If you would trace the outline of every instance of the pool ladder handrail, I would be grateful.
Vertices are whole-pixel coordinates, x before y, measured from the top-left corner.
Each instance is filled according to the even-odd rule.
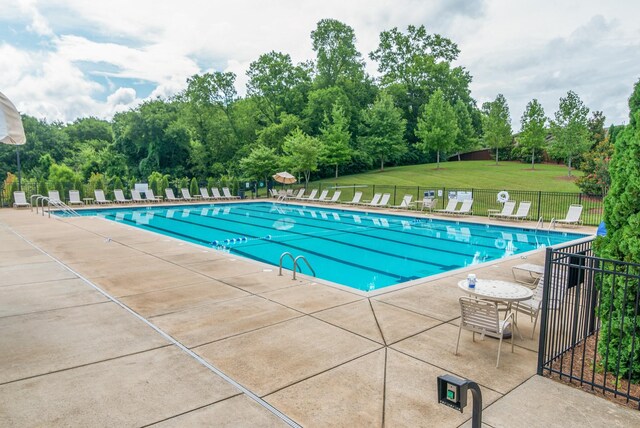
[[[47,203],[47,207],[48,217],[51,218],[51,208],[54,207],[60,209],[64,213],[74,216],[79,217],[80,215],[73,209],[61,201],[53,200],[46,196],[38,195],[36,199],[36,215],[38,212],[38,206],[42,206],[42,217],[45,213],[45,202]]]
[[[283,259],[287,256],[293,261],[293,269],[292,267],[293,274],[292,279],[295,280],[296,278],[296,273],[299,266],[298,260],[304,261],[307,266],[311,271],[313,276],[316,277],[315,271],[310,264],[306,258],[302,254],[294,258],[290,252],[285,252],[281,254],[279,262],[279,276],[282,276],[283,263]],[[300,268],[300,274],[302,271]]]
[[[538,230],[544,227],[544,223],[543,216],[540,216],[540,217],[536,225],[535,229]]]

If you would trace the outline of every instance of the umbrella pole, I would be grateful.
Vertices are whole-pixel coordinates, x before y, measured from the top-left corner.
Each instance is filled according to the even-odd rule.
[[[16,148],[17,161],[18,179],[18,191],[21,191],[21,165],[20,160],[19,149],[17,145]]]

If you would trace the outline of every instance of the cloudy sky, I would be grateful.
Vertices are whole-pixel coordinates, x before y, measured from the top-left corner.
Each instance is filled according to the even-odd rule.
[[[69,122],[79,117],[94,116],[110,119],[115,112],[131,109],[147,98],[170,96],[185,88],[187,76],[208,71],[231,71],[237,74],[238,93],[245,94],[247,66],[261,54],[272,50],[290,54],[295,63],[313,59],[310,34],[320,19],[331,18],[342,21],[354,29],[369,72],[376,77],[376,64],[368,59],[368,53],[377,47],[380,32],[396,27],[404,31],[409,24],[425,25],[429,32],[439,33],[457,43],[462,51],[457,64],[466,68],[473,76],[472,93],[479,105],[501,93],[507,98],[515,131],[519,129],[520,117],[527,103],[537,97],[550,117],[557,110],[559,98],[571,90],[576,92],[590,109],[604,111],[608,124],[628,122],[627,100],[640,75],[640,0],[517,0],[203,0],[41,0],[0,1],[0,90],[10,98],[21,112],[51,121]]]

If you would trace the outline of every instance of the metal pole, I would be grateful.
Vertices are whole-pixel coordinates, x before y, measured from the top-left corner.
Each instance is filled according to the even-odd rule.
[[[472,416],[472,428],[481,428],[482,422],[482,396],[480,388],[477,383],[469,380],[468,386],[471,390],[473,399]]]
[[[17,161],[18,179],[18,191],[21,191],[21,165],[20,161],[19,150],[18,146],[16,146]]]

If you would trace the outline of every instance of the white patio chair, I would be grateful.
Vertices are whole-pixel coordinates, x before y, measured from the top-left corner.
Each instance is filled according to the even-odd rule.
[[[455,210],[450,213],[450,214],[457,215],[471,215],[472,213],[473,199],[466,199],[465,201],[464,199],[459,210]]]
[[[147,188],[145,191],[146,200],[144,201],[157,203],[161,201],[162,197],[157,197],[155,196],[153,191],[151,188]]]
[[[356,191],[358,192],[355,192],[352,200],[350,201],[345,202],[346,204],[355,205],[359,204],[363,194],[360,191]]]
[[[114,195],[116,203],[126,203],[133,202],[129,199],[126,199],[125,197],[122,189],[114,189]]]
[[[172,202],[179,202],[183,200],[182,198],[176,197],[173,191],[174,190],[170,188],[166,188],[165,190],[166,200]]]
[[[334,203],[340,203],[340,201],[339,199],[341,194],[341,190],[336,190],[332,196],[332,198],[327,202]]]
[[[517,313],[519,312],[529,316],[534,323],[531,338],[533,340],[538,320],[538,317],[542,307],[544,282],[544,278],[543,276],[538,279],[534,294],[531,299],[524,301],[514,303],[512,307],[516,312],[515,321],[517,325]]]
[[[140,191],[135,189],[132,189],[131,191],[132,201],[135,203],[142,203],[146,201],[141,197]]]
[[[436,212],[445,213],[449,213],[454,212],[457,206],[458,202],[458,200],[454,198],[450,198],[452,199],[449,199],[447,204],[445,208],[443,209],[433,210]]]
[[[216,187],[212,187],[211,190],[213,199],[215,199],[220,200],[225,199],[220,193],[219,189]]]
[[[354,204],[355,205],[373,206],[377,206],[380,201],[382,194],[380,193],[375,193],[371,201],[364,201]]]
[[[190,193],[189,189],[185,188],[181,188],[182,198],[187,201],[192,201],[196,199],[190,195]]]
[[[203,200],[208,200],[215,199],[210,196],[206,187],[201,187],[200,190],[200,195]]]
[[[524,220],[528,218],[530,209],[532,204],[530,201],[521,201],[515,214],[504,217],[507,219],[520,220]]]
[[[513,214],[514,208],[515,210],[516,202],[514,201],[506,201],[503,205],[502,210],[499,212],[489,211],[488,218],[494,217],[501,218],[507,217]]]
[[[300,199],[304,194],[305,190],[306,189],[302,188],[298,190],[297,193],[289,195],[286,196],[285,199]]]
[[[98,204],[110,204],[112,201],[105,198],[104,191],[100,189],[95,189],[94,192],[95,198],[95,202]]]
[[[569,225],[578,225],[582,223],[581,216],[582,211],[584,206],[577,204],[572,204],[569,208],[565,219],[552,219],[551,223],[555,228],[555,224],[557,223]]]
[[[298,199],[303,200],[311,200],[311,201],[316,199],[316,197],[318,190],[313,188],[309,196],[305,197],[301,197]]]
[[[14,195],[14,200],[13,207],[17,208],[24,207],[31,207],[30,203],[26,201],[26,197],[25,192],[20,191],[16,191],[12,194]]]
[[[77,190],[70,190],[69,193],[69,204],[72,205],[84,205],[84,203],[80,198],[80,192]]]
[[[326,202],[326,199],[328,195],[329,190],[323,190],[317,200],[319,202]]]
[[[377,204],[370,204],[371,206],[380,207],[387,207],[391,196],[390,193],[387,193],[383,194]]]
[[[62,202],[60,198],[59,191],[57,190],[49,190],[48,193],[48,197],[50,202],[55,203],[60,203]]]
[[[496,303],[467,297],[459,297],[461,312],[461,316],[455,354],[458,355],[459,342],[462,329],[472,331],[473,334],[472,339],[475,343],[475,334],[480,333],[482,337],[487,336],[499,339],[498,351],[496,367],[499,368],[500,354],[502,342],[506,334],[510,333],[510,329],[513,321],[513,313],[508,314],[505,319],[501,320]],[[514,352],[513,334],[511,334],[511,352]]]
[[[413,197],[412,195],[406,194],[408,195],[404,195],[403,199],[400,204],[401,205],[394,205],[390,206],[390,208],[397,209],[407,209],[410,207]]]
[[[237,196],[233,196],[230,192],[229,188],[227,187],[223,187],[222,190],[224,196],[228,199],[238,199],[241,197]]]

